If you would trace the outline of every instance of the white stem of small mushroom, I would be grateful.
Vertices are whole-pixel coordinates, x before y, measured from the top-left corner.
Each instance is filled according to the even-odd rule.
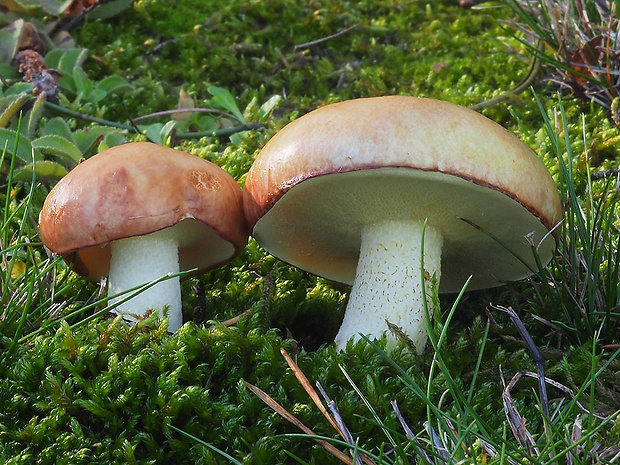
[[[108,280],[108,291],[111,296],[135,287],[146,284],[167,275],[179,272],[178,242],[168,230],[163,230],[151,234],[118,240],[111,243],[111,257],[110,272]],[[150,311],[158,311],[161,317],[166,306],[168,310],[168,330],[172,332],[177,330],[182,324],[181,298],[179,277],[177,276],[157,283],[114,309],[115,313],[122,314],[125,319],[134,322],[145,315]],[[113,304],[127,297],[130,293],[111,299],[110,303]]]
[[[342,325],[335,339],[337,347],[342,350],[350,338],[358,339],[360,333],[368,336],[372,339],[378,339],[387,331],[388,348],[393,347],[397,339],[389,330],[387,322],[395,325],[407,335],[419,352],[423,350],[427,338],[421,273],[422,237],[424,237],[424,281],[426,285],[427,302],[430,316],[433,311],[431,284],[434,275],[438,287],[440,275],[442,237],[437,231],[422,222],[387,221],[379,223],[366,225],[361,231],[361,247],[356,274]]]

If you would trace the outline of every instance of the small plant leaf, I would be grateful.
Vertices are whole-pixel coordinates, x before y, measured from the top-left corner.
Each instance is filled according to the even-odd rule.
[[[31,12],[36,9],[40,7],[40,0],[0,0],[0,5],[6,8],[10,11],[21,13]]]
[[[258,112],[260,121],[263,121],[269,117],[273,111],[283,98],[279,95],[274,95],[269,98],[266,102],[261,105]]]
[[[7,126],[12,118],[14,117],[21,108],[24,102],[27,100],[28,96],[25,92],[17,96],[11,96],[0,98],[0,128],[3,128]]]
[[[88,50],[83,48],[75,48],[71,49],[54,49],[45,55],[45,63],[48,68],[56,69],[64,75],[67,76],[72,76],[74,68],[81,67],[88,54]]]
[[[41,0],[41,7],[45,12],[55,16],[58,16],[65,12],[74,0]]]
[[[176,124],[176,121],[172,120],[165,124],[157,123],[143,126],[139,126],[139,129],[144,132],[148,139],[154,143],[160,145],[166,145],[165,143]]]
[[[16,170],[13,176],[13,180],[26,182],[31,181],[33,176],[33,169],[35,172],[35,179],[38,181],[55,181],[60,179],[67,174],[66,168],[56,162],[48,160],[37,161],[35,164],[30,163]]]
[[[88,98],[91,102],[96,103],[100,102],[106,98],[107,94],[104,90],[98,88],[94,88],[90,94],[89,93]]]
[[[32,141],[32,146],[40,151],[63,157],[71,161],[77,165],[82,157],[82,154],[78,148],[73,142],[58,135],[46,135]]]
[[[24,92],[28,93],[32,91],[33,86],[31,83],[23,82],[20,82],[13,84],[8,88],[4,91],[4,96],[17,96]]]
[[[126,79],[118,75],[112,75],[106,77],[100,81],[96,84],[96,88],[102,90],[107,94],[120,93],[131,90],[134,88]]]
[[[239,109],[233,96],[227,89],[215,86],[210,86],[207,90],[213,97],[211,100],[212,105],[216,107],[230,112],[240,123],[244,124],[248,123]]]
[[[101,2],[92,12],[88,14],[88,17],[92,19],[107,19],[119,14],[128,9],[134,4],[134,0],[117,0],[105,3]]]
[[[127,138],[125,134],[121,132],[116,132],[116,131],[105,135],[102,141],[99,143],[98,150],[100,152],[108,148],[120,145],[126,142]]]
[[[10,275],[11,279],[15,281],[22,277],[25,273],[26,271],[26,263],[20,260],[15,260],[11,262],[10,271]]]
[[[7,63],[3,62],[2,57],[2,47],[0,44],[0,75],[2,75],[5,80],[17,80],[20,76],[16,69],[12,66]]]
[[[49,37],[53,44],[55,48],[67,50],[76,48],[76,44],[74,39],[68,31],[60,30],[52,33]]]
[[[75,144],[83,155],[84,157],[88,157],[91,152],[95,152],[97,145],[107,137],[117,134],[121,136],[123,141],[124,141],[126,137],[124,133],[115,128],[104,126],[95,126],[77,130],[73,135],[73,139]]]
[[[88,77],[85,72],[81,67],[75,67],[72,74],[73,80],[74,86],[75,84],[76,93],[84,98],[89,99],[93,91],[94,86],[92,82]]]
[[[41,155],[38,151],[34,150],[29,140],[23,137],[20,137],[16,147],[15,145],[18,135],[16,131],[8,128],[0,128],[0,148],[3,150],[6,145],[8,154],[14,155],[23,162],[27,163],[31,163],[33,158],[33,152],[36,159],[41,159]]]
[[[195,116],[193,120],[194,123],[199,130],[204,132],[217,130],[219,128],[219,124],[217,119],[211,116],[201,115],[203,116]]]
[[[39,94],[29,112],[25,129],[25,134],[27,135],[28,139],[32,139],[35,135],[35,133],[43,111],[45,100],[45,94]]]
[[[1,29],[0,30],[0,63],[10,64],[17,51],[19,39],[24,24],[24,20],[20,19]]]
[[[70,128],[64,119],[59,117],[56,117],[46,122],[40,129],[40,136],[52,135],[56,135],[68,140],[72,140],[72,133]]]

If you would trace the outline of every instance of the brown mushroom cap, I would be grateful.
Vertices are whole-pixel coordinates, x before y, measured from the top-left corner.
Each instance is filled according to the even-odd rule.
[[[527,276],[528,270],[521,261],[495,240],[472,226],[476,225],[494,235],[531,266],[535,267],[530,245],[541,243],[538,252],[543,263],[548,263],[556,245],[553,238],[559,231],[548,232],[561,220],[562,210],[557,188],[545,166],[527,146],[499,125],[471,110],[446,102],[422,98],[394,96],[353,100],[326,106],[310,113],[289,124],[268,142],[255,161],[247,177],[244,189],[244,205],[246,217],[256,239],[267,251],[287,262],[318,275],[349,284],[353,281],[359,253],[361,225],[388,220],[425,220],[443,236],[441,291],[459,291],[469,274],[474,276],[469,289],[490,287]]]
[[[50,192],[44,203],[40,217],[40,235],[47,248],[58,254],[70,254],[66,261],[73,261],[75,271],[97,281],[109,274],[110,242],[120,239],[144,235],[176,225],[180,232],[179,265],[181,271],[196,268],[200,270],[210,269],[236,256],[246,245],[248,234],[243,214],[241,189],[229,174],[211,162],[180,151],[146,142],[126,144],[108,149],[81,163],[64,177]]]

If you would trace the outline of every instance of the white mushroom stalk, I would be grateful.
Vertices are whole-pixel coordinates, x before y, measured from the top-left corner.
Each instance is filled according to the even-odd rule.
[[[372,339],[379,339],[388,329],[388,322],[396,326],[408,337],[419,352],[423,350],[427,337],[426,333],[424,296],[421,283],[425,283],[429,315],[433,314],[433,304],[431,296],[433,281],[438,287],[440,276],[442,237],[436,230],[419,221],[387,221],[366,225],[361,231],[361,249],[355,278],[343,322],[335,339],[338,349],[345,349],[348,339],[358,339],[362,333]],[[424,269],[422,273],[422,258]]]
[[[113,241],[111,245],[111,251],[110,272],[108,280],[108,286],[109,295],[114,296],[122,293],[110,300],[110,306],[122,300],[127,300],[117,306],[114,311],[123,315],[124,319],[134,322],[145,316],[151,311],[157,311],[161,317],[166,309],[168,316],[168,331],[175,332],[182,324],[182,312],[180,286],[180,280],[178,275],[161,281],[154,285],[142,291],[129,300],[125,299],[137,291],[126,293],[129,289],[144,285],[169,275],[179,274],[179,267],[178,240],[169,228],[155,233]]]

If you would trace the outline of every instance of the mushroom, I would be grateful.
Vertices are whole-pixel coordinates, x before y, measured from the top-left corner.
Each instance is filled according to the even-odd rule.
[[[73,263],[73,270],[97,282],[108,275],[108,292],[110,296],[126,293],[111,299],[111,305],[128,298],[126,291],[168,276],[173,278],[164,279],[118,306],[116,311],[132,322],[152,310],[168,309],[168,329],[175,332],[182,324],[179,272],[192,269],[186,276],[210,269],[230,260],[242,250],[247,242],[248,234],[243,212],[241,189],[230,175],[215,164],[184,152],[146,142],[136,142],[110,148],[82,162],[59,181],[46,198],[40,216],[40,237],[48,249],[57,254],[66,254],[65,261]]]
[[[264,146],[247,175],[244,190],[244,210],[254,237],[268,252],[288,263],[325,278],[352,285],[344,319],[335,340],[339,349],[345,348],[348,340],[361,334],[378,339],[388,330],[387,321],[404,332],[421,352],[427,339],[422,282],[428,294],[434,282],[441,292],[458,292],[471,274],[470,290],[496,286],[528,276],[529,267],[536,267],[533,244],[542,263],[547,265],[555,248],[562,209],[557,189],[546,167],[527,146],[502,127],[472,110],[442,101],[414,97],[394,96],[345,101],[320,108],[287,125]],[[388,345],[397,339],[388,331]],[[429,299],[429,312],[434,311]]]

